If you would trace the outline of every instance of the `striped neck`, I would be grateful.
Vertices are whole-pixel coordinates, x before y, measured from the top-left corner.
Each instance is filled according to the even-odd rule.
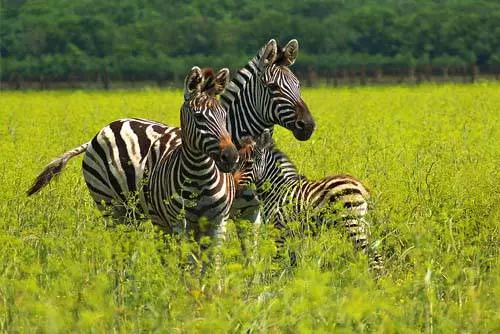
[[[194,163],[205,163],[209,160],[211,160],[215,163],[211,157],[210,157],[206,154],[200,151],[191,149],[188,145],[182,145],[178,148],[181,150],[181,159],[184,161]]]
[[[254,181],[257,187],[261,192],[283,190],[287,188],[293,188],[300,187],[307,179],[298,173],[296,168],[294,165],[286,155],[277,149],[273,148],[274,149],[265,149],[262,155],[263,161],[261,161],[260,166],[256,166],[254,169],[255,180]]]
[[[258,137],[267,128],[272,128],[274,124],[271,118],[271,95],[267,92],[267,88],[259,77],[259,71],[257,65],[260,58],[260,53],[243,68],[239,70],[226,88],[225,92],[221,96],[221,102],[228,112],[227,127],[235,143],[239,143],[242,137],[247,136]]]
[[[197,176],[195,171],[199,171],[202,170],[206,173],[211,173],[214,169],[218,170],[213,159],[207,154],[201,151],[193,149],[190,145],[183,144],[179,148],[179,156],[181,177],[193,178],[193,176]]]

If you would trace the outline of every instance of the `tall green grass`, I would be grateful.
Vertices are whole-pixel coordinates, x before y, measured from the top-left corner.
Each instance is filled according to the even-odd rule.
[[[390,332],[500,332],[500,191],[499,187],[500,143],[499,129],[500,85],[468,85],[339,89],[308,89],[303,94],[317,121],[317,130],[309,142],[298,142],[285,130],[277,129],[276,142],[308,177],[317,178],[336,173],[349,173],[361,179],[370,189],[374,199],[371,232],[387,260],[387,276],[375,282],[368,271],[366,257],[357,254],[341,230],[324,231],[315,237],[298,233],[287,243],[298,255],[297,267],[290,267],[287,257],[276,262],[272,229],[264,227],[255,249],[250,231],[244,241],[248,250],[243,252],[232,223],[223,249],[224,264],[219,274],[210,269],[202,278],[190,260],[191,253],[200,255],[199,247],[186,238],[178,240],[159,235],[149,223],[126,226],[101,218],[86,189],[80,170],[81,158],[74,158],[60,178],[31,199],[23,194],[33,179],[52,158],[90,139],[103,126],[115,119],[132,116],[153,119],[174,125],[178,124],[181,93],[160,91],[122,92],[57,92],[3,93],[0,97],[0,247],[0,330],[7,332],[82,332],[97,331],[242,332],[247,331],[292,332],[371,331]],[[217,274],[223,278],[221,291]]]

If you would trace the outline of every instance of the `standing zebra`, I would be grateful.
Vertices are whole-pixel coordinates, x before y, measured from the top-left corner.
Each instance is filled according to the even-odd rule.
[[[275,227],[282,230],[286,229],[288,223],[298,219],[304,221],[311,219],[315,222],[330,224],[341,222],[346,229],[356,248],[368,253],[371,269],[381,274],[384,268],[382,257],[375,250],[368,247],[368,224],[365,219],[368,209],[369,193],[360,181],[349,175],[341,175],[329,176],[317,181],[311,181],[299,174],[290,159],[275,147],[269,131],[265,131],[254,145],[251,157],[239,163],[239,169],[234,173],[238,184],[237,188],[240,192],[251,184],[255,185],[257,194],[262,203],[264,220],[269,222],[273,222]],[[256,204],[248,204],[249,199],[254,202],[255,198],[246,199],[240,195],[233,204],[232,211],[243,210]],[[283,238],[278,238],[277,245],[283,244]]]
[[[229,70],[223,69],[215,75],[206,69],[203,74],[200,69],[195,66],[186,79],[185,90],[185,102],[181,110],[181,144],[173,150],[163,147],[158,157],[150,154],[147,158],[145,171],[147,182],[141,191],[143,204],[154,222],[161,224],[168,223],[167,229],[184,229],[186,226],[171,225],[181,217],[188,229],[194,229],[195,235],[199,235],[198,218],[205,217],[217,228],[211,232],[219,234],[223,231],[224,223],[234,198],[235,186],[231,172],[239,158],[238,152],[226,128],[227,112],[215,97],[223,92],[229,80]]]
[[[56,174],[60,172],[70,158],[79,154],[85,152],[82,169],[91,195],[101,210],[111,207],[113,216],[119,219],[132,211],[128,210],[131,195],[139,193],[144,183],[143,176],[148,164],[154,164],[162,152],[172,150],[181,144],[181,130],[177,127],[171,127],[161,123],[140,119],[122,119],[113,122],[101,129],[92,140],[64,154],[49,164],[46,168],[47,173],[42,173],[28,191],[28,196],[36,193]],[[227,125],[232,141],[237,144],[246,136],[258,137],[264,130],[278,124],[290,130],[298,140],[308,140],[315,129],[315,123],[305,103],[301,98],[299,81],[289,68],[296,60],[298,53],[298,42],[294,38],[283,47],[279,47],[272,38],[245,67],[238,71],[221,96],[221,102],[227,111]],[[252,220],[258,220],[258,207],[254,207],[254,212],[247,217]]]
[[[162,142],[166,136],[159,137],[152,145],[149,154],[145,153],[144,185],[140,189],[141,206],[144,212],[149,213],[153,221],[170,232],[185,230],[193,231],[197,238],[206,233],[219,237],[224,232],[224,224],[234,197],[235,185],[231,172],[239,158],[239,154],[226,128],[227,113],[215,96],[223,92],[229,80],[229,70],[221,69],[216,75],[212,69],[203,70],[194,66],[185,79],[184,94],[185,101],[180,112],[182,130],[179,141]],[[84,168],[84,176],[90,189],[92,182],[98,181],[99,189],[114,190],[116,179],[112,179],[116,166],[115,161],[123,161],[127,152],[120,152],[120,148],[96,152],[97,156],[87,153],[83,162],[85,166],[93,165],[90,173]],[[48,165],[28,193],[32,193],[49,181],[54,172],[59,171],[71,157],[83,151],[83,146],[62,156],[59,160]],[[205,216],[210,223],[206,232],[199,229],[198,219]],[[130,146],[129,150],[136,153],[147,148]],[[109,200],[103,190],[99,190],[95,193],[102,193],[103,201]],[[100,133],[95,136],[92,143],[102,137]]]

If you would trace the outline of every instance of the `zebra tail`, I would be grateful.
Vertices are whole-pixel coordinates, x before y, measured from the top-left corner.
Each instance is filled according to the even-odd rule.
[[[26,192],[28,196],[30,196],[36,193],[41,189],[47,185],[53,178],[61,172],[71,158],[80,154],[84,152],[90,144],[90,142],[88,142],[71,150],[66,152],[49,163],[44,169],[37,177],[34,181],[31,187]]]

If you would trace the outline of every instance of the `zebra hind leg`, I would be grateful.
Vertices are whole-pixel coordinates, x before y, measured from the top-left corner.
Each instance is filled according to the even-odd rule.
[[[384,275],[385,269],[383,261],[383,257],[379,254],[377,250],[370,246],[368,240],[368,223],[363,216],[359,217],[348,216],[343,218],[343,222],[344,226],[347,230],[355,248],[363,252],[368,256],[369,262],[369,267],[372,272],[378,277]]]
[[[369,256],[370,266],[371,271],[375,274],[378,278],[385,275],[386,272],[383,257],[374,249],[370,249],[370,251],[368,255]]]

